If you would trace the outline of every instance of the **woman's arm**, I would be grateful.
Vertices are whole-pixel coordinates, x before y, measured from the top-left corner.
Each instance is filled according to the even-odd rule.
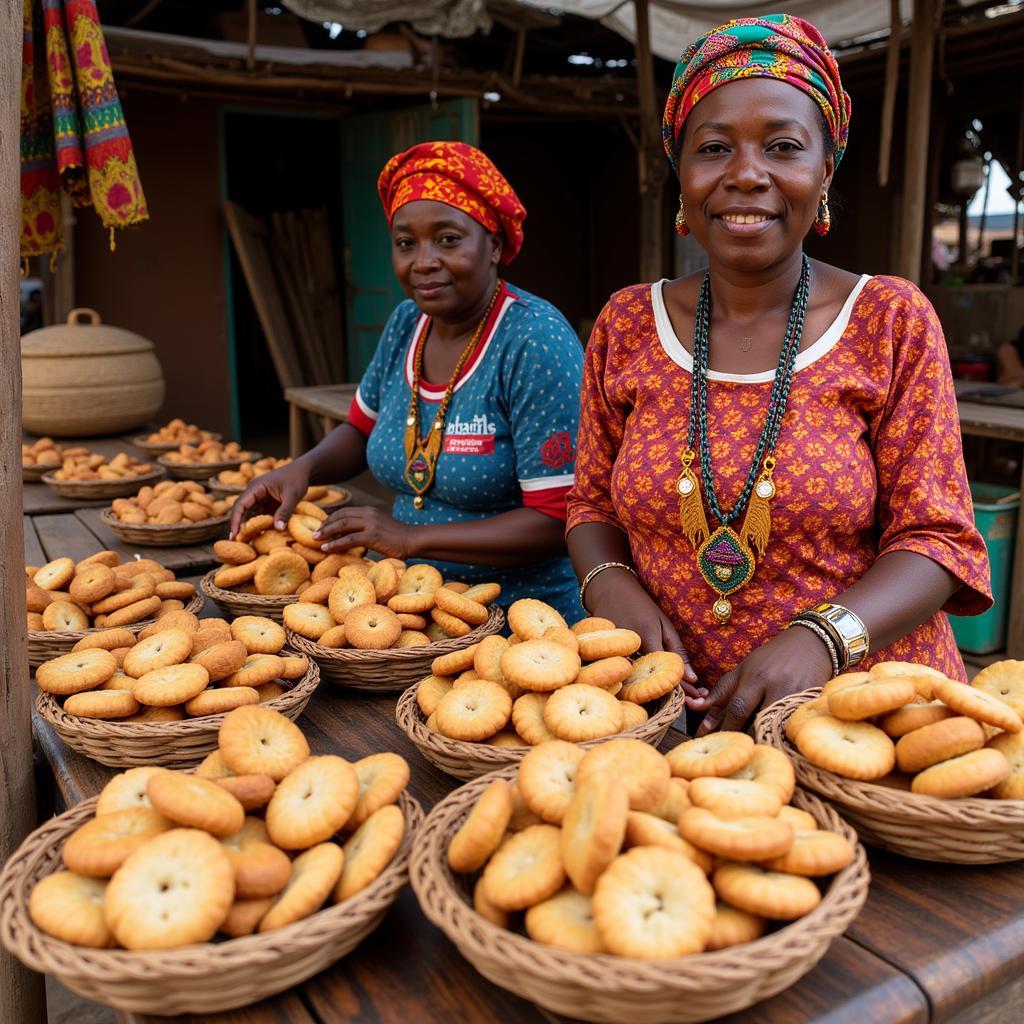
[[[823,641],[808,629],[796,627],[786,630],[750,654],[739,666],[723,675],[705,698],[689,702],[694,711],[708,711],[698,731],[700,735],[719,729],[742,729],[761,706],[765,706],[791,693],[823,684],[833,675],[831,661]],[[883,649],[907,634],[940,610],[963,584],[951,572],[928,557],[909,551],[894,551],[879,558],[857,583],[832,599],[832,603],[843,605],[858,615],[868,629],[873,650]]]

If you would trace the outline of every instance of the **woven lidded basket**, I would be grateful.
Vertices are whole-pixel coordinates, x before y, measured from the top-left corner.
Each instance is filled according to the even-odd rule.
[[[268,617],[279,623],[283,623],[283,610],[285,606],[299,600],[298,595],[264,595],[243,593],[218,587],[212,581],[217,570],[212,570],[200,579],[200,589],[206,596],[210,597],[221,611],[230,618],[246,615],[256,615]]]
[[[46,661],[64,654],[71,652],[77,642],[87,636],[102,632],[111,627],[103,627],[77,631],[29,631],[27,635],[27,645],[30,667],[34,669]],[[199,616],[204,604],[203,595],[196,593],[185,605],[184,610]],[[155,619],[148,619],[122,627],[136,634],[153,623]]]
[[[131,440],[134,446],[148,453],[165,453],[169,451],[179,450],[181,442],[169,441],[149,441],[146,435],[140,435]],[[207,432],[211,435],[202,441],[222,441],[222,434],[215,432]]]
[[[467,780],[476,778],[483,774],[510,766],[516,766],[531,748],[508,748],[452,739],[427,729],[424,717],[416,699],[417,683],[405,690],[397,702],[395,716],[399,726],[418,748],[425,758],[446,773],[460,779]],[[656,747],[661,743],[672,723],[683,713],[685,697],[682,687],[676,687],[668,694],[651,704],[648,720],[640,725],[613,736],[582,742],[576,745],[588,748],[614,738],[626,738],[639,739]]]
[[[176,524],[132,524],[123,522],[109,509],[103,509],[100,514],[101,522],[124,543],[142,546],[157,546],[166,547],[198,544],[217,538],[223,534],[231,518],[229,513],[196,522],[184,522]]]
[[[158,464],[165,469],[172,479],[183,480],[207,480],[222,471],[237,469],[243,461],[255,461],[263,457],[261,453],[255,452],[248,452],[244,458],[211,463],[182,463],[168,460],[165,455],[159,456],[157,460]]]
[[[804,917],[750,943],[709,953],[662,960],[641,960],[602,954],[579,954],[536,943],[524,936],[489,923],[473,910],[470,880],[453,874],[447,863],[448,844],[485,788],[496,778],[514,779],[517,768],[508,768],[481,777],[456,789],[432,809],[418,836],[410,866],[410,881],[424,914],[447,935],[471,964],[488,980],[551,1011],[586,1021],[639,1024],[702,1022],[744,1009],[791,986],[818,963],[833,940],[844,932],[866,901],[870,879],[866,855],[855,834],[830,807],[813,795],[797,790],[792,804],[810,812],[822,827],[841,833],[855,845],[855,860],[830,880],[819,905]]]
[[[52,472],[45,473],[41,478],[44,483],[60,496],[72,499],[101,500],[135,495],[141,487],[157,483],[165,477],[164,469],[158,467],[147,473],[113,480],[62,480],[55,478]]]
[[[786,752],[793,763],[799,785],[829,800],[866,842],[914,859],[965,864],[1003,863],[1024,859],[1024,800],[1003,800],[980,798],[940,799],[874,783],[852,780],[814,765],[785,737],[786,720],[801,704],[820,695],[819,688],[791,695],[769,706],[758,715],[755,726],[757,741],[773,745]]]
[[[89,799],[32,832],[7,862],[0,877],[0,941],[9,952],[33,970],[53,974],[62,984],[84,997],[126,1012],[162,1015],[209,1014],[244,1006],[293,988],[348,954],[376,928],[408,880],[409,855],[424,816],[418,802],[405,792],[399,799],[406,823],[401,846],[387,868],[370,885],[341,904],[330,906],[289,926],[261,934],[161,951],[100,950],[69,944],[46,935],[33,924],[28,913],[29,896],[36,881],[62,868],[60,851],[69,834],[93,816],[97,798]]]
[[[498,607],[492,604],[486,622],[462,637],[449,639],[418,647],[380,650],[361,650],[350,648],[334,649],[326,648],[286,628],[289,645],[319,664],[324,679],[346,688],[374,693],[401,692],[430,673],[433,660],[437,657],[473,645],[487,636],[499,633],[505,622],[504,612]]]
[[[41,691],[36,698],[36,710],[67,745],[81,754],[109,767],[155,766],[178,769],[195,766],[218,747],[218,732],[226,714],[209,715],[170,722],[147,723],[83,718],[67,714],[53,695]],[[287,692],[263,704],[295,722],[303,712],[319,682],[320,674],[316,664],[310,660],[307,671]]]

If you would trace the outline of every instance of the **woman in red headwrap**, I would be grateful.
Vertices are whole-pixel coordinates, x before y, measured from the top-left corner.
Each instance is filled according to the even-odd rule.
[[[357,392],[348,419],[308,453],[281,469],[260,477],[236,503],[231,532],[256,511],[272,512],[280,530],[309,485],[347,479],[368,468],[397,494],[391,515],[373,508],[346,508],[332,514],[318,532],[323,551],[332,552],[362,545],[392,557],[434,562],[446,577],[501,582],[503,603],[524,596],[541,597],[568,616],[579,617],[576,580],[564,548],[565,499],[572,482],[583,350],[565,318],[551,304],[503,281],[498,268],[512,261],[522,245],[525,210],[511,186],[485,154],[464,143],[424,142],[388,161],[377,183],[391,233],[393,270],[409,298],[394,310]]]
[[[945,613],[978,614],[991,604],[986,550],[973,522],[946,346],[935,312],[917,287],[899,277],[855,275],[803,255],[807,231],[829,231],[828,190],[846,145],[850,108],[834,58],[816,28],[796,16],[774,15],[733,21],[695,42],[679,60],[665,112],[663,142],[680,183],[679,234],[691,233],[707,254],[708,272],[626,289],[613,296],[599,318],[587,349],[576,484],[569,501],[568,542],[588,611],[639,630],[648,649],[668,648],[684,656],[689,709],[704,713],[701,730],[743,727],[760,706],[844,672],[887,660],[926,663],[956,679],[967,678]]]

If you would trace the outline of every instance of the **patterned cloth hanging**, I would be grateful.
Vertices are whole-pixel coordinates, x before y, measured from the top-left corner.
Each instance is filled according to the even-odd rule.
[[[137,225],[148,218],[148,212],[94,0],[24,0],[24,24],[21,104],[21,257],[57,253],[63,246],[60,200],[62,187],[76,206],[92,205],[113,238],[114,229]]]

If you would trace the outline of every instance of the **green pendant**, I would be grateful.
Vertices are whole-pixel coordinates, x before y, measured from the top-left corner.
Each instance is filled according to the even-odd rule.
[[[755,569],[755,558],[751,551],[730,527],[723,526],[718,528],[700,548],[697,555],[698,567],[704,579],[721,597],[714,605],[714,613],[721,622],[727,621],[731,614],[731,603],[723,598],[743,587],[753,576]]]

